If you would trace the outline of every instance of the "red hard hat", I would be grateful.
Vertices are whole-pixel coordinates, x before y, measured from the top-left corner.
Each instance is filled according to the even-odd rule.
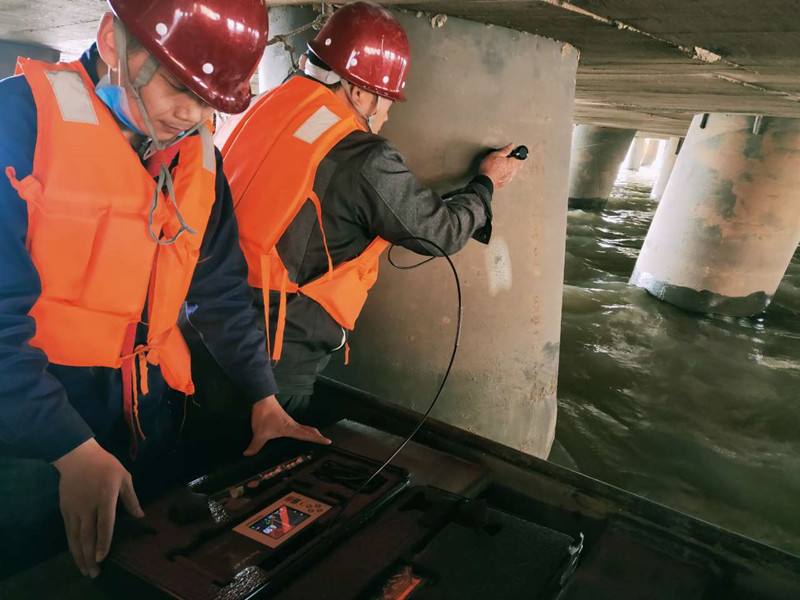
[[[309,48],[340,77],[361,88],[396,101],[405,101],[404,90],[410,64],[410,50],[406,33],[395,17],[387,9],[365,2],[355,2],[344,6],[335,12],[316,36],[309,44]]]
[[[250,99],[250,79],[264,51],[268,34],[267,10],[262,0],[108,0],[110,7],[126,28],[167,70],[212,107],[226,113],[238,113],[246,109]]]

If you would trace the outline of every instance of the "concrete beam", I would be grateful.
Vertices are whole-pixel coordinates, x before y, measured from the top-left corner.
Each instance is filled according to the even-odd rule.
[[[652,131],[674,135],[684,135],[693,114],[705,111],[755,113],[800,119],[800,20],[787,18],[787,1],[712,0],[667,3],[662,0],[535,0],[527,1],[481,0],[385,0],[382,4],[398,4],[414,11],[427,11],[426,19],[440,13],[530,32],[571,43],[582,52],[577,81],[575,122]],[[95,0],[0,0],[0,38],[39,43],[60,49],[71,59],[90,43],[107,3]],[[284,3],[308,5],[308,0],[269,0],[270,7]]]

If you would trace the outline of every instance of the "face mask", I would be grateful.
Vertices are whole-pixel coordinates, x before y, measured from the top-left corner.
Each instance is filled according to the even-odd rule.
[[[123,126],[137,134],[141,135],[145,135],[134,123],[126,90],[120,85],[115,85],[111,83],[110,77],[107,73],[98,83],[95,89],[96,94],[100,99],[109,109]]]

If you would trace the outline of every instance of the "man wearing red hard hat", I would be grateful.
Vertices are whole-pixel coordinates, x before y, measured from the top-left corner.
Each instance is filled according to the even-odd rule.
[[[459,251],[472,237],[487,244],[491,231],[493,191],[509,183],[522,164],[509,156],[511,145],[486,157],[467,186],[442,197],[421,185],[405,165],[401,155],[379,134],[394,102],[403,101],[411,59],[406,32],[390,12],[371,3],[355,2],[337,10],[311,42],[301,61],[301,72],[253,103],[223,140],[219,139],[233,195],[242,246],[249,268],[249,282],[263,302],[280,403],[300,421],[312,418],[314,381],[337,349],[348,353],[347,339],[377,277],[379,257],[391,242],[425,255],[438,252],[415,237],[432,241],[449,254]],[[205,355],[203,375],[214,378],[212,357]],[[202,342],[190,342],[194,356],[203,354]]]
[[[246,108],[250,99],[249,81],[267,42],[267,11],[261,0],[109,0],[111,10],[101,19],[96,44],[76,62],[52,64],[21,58],[17,76],[0,81],[0,105],[5,110],[0,132],[0,312],[0,532],[3,538],[0,571],[11,569],[65,533],[70,550],[83,574],[95,576],[110,547],[118,498],[134,516],[142,513],[134,486],[171,476],[163,466],[179,435],[188,396],[194,392],[189,352],[176,321],[186,305],[191,321],[239,391],[251,414],[253,451],[274,437],[287,436],[325,443],[318,431],[295,423],[277,404],[275,380],[263,351],[266,343],[248,285],[229,189],[207,124],[215,109],[233,114]]]

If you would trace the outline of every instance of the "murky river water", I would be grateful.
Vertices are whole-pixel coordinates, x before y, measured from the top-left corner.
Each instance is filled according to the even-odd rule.
[[[696,315],[672,307],[627,284],[657,204],[649,199],[650,184],[644,172],[619,180],[606,210],[594,213],[578,211],[569,212],[559,388],[560,407],[557,438],[582,472],[724,527],[800,554],[800,250],[796,254],[770,308],[761,316],[747,319]]]

